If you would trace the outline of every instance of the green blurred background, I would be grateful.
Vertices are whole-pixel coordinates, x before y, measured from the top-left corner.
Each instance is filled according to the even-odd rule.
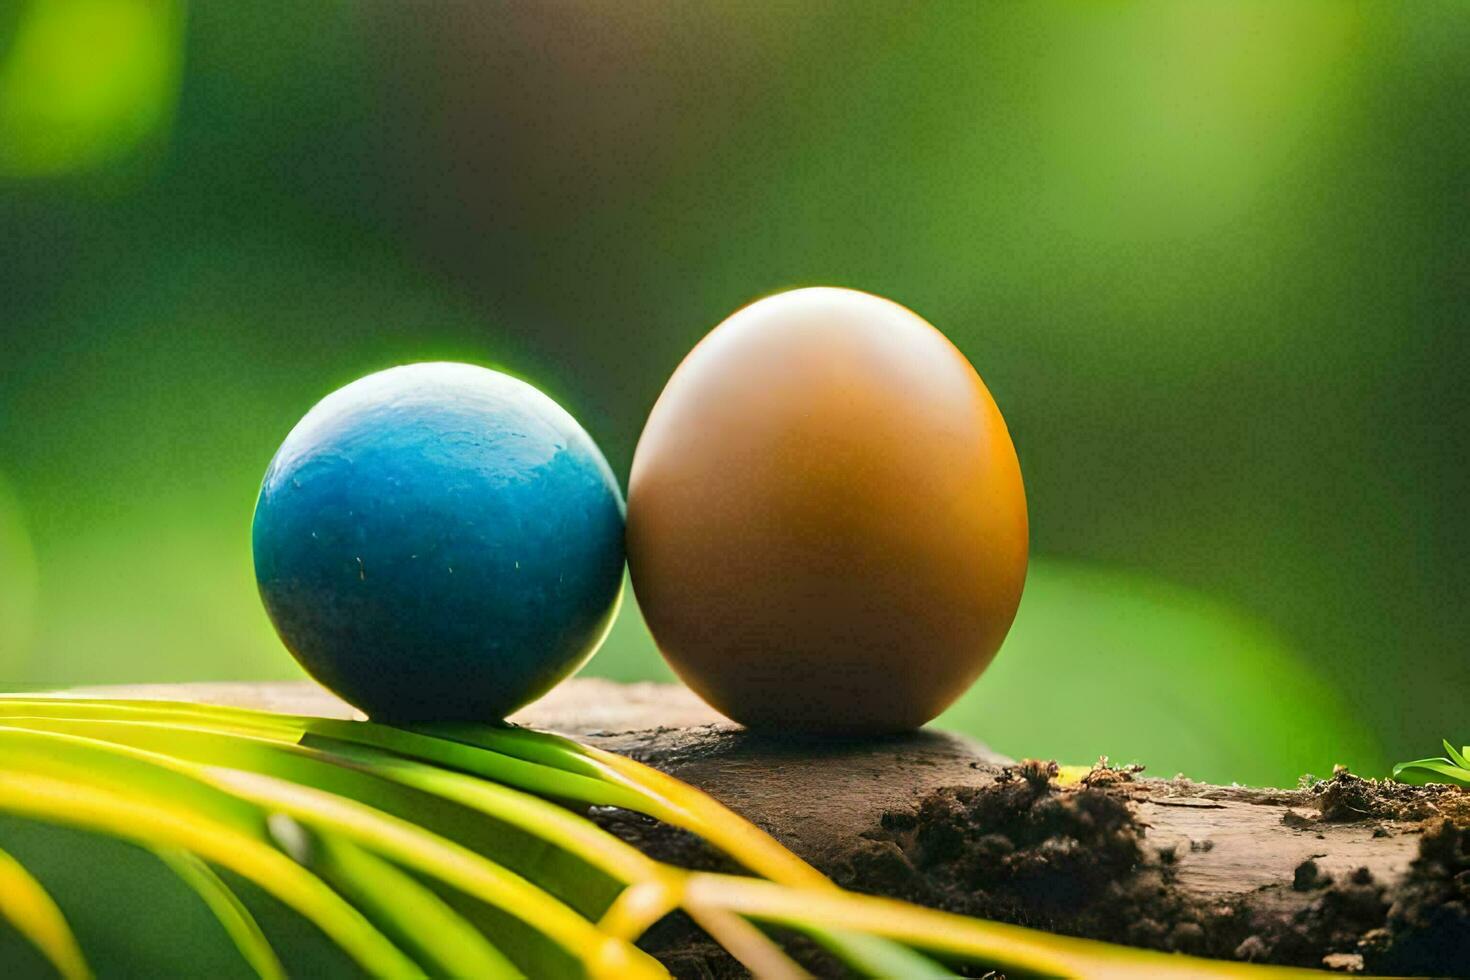
[[[701,334],[752,297],[801,284],[845,284],[890,296],[928,317],[972,359],[1006,413],[1028,483],[1035,558],[1018,622],[998,662],[942,721],[1014,754],[1144,761],[1154,773],[1280,783],[1343,762],[1370,773],[1466,734],[1467,660],[1467,285],[1470,281],[1470,8],[1461,3],[862,3],[192,4],[145,0],[14,0],[0,5],[0,687],[299,676],[255,597],[247,532],[260,474],[292,423],[323,394],[360,375],[401,362],[449,357],[499,366],[533,380],[577,414],[624,477],[642,424],[666,377]],[[631,601],[588,675],[669,678]]]

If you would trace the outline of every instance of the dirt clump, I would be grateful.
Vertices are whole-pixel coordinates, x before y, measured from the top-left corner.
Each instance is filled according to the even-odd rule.
[[[927,795],[911,808],[885,811],[879,827],[863,835],[835,877],[850,888],[898,896],[951,911],[1055,931],[1204,956],[1347,971],[1450,974],[1470,963],[1470,829],[1448,821],[1424,838],[1412,871],[1401,883],[1381,882],[1365,867],[1335,879],[1310,858],[1297,866],[1282,889],[1207,900],[1179,885],[1177,847],[1151,848],[1133,805],[1137,787],[1128,778],[1058,787],[1052,764],[1028,761],[1001,773],[991,785],[946,788]],[[1307,809],[1320,800],[1322,819],[1403,820],[1445,811],[1460,812],[1459,791],[1397,786],[1359,778],[1343,771],[1307,790],[1281,793],[1281,802]],[[1191,841],[1189,854],[1208,853],[1213,843]]]
[[[1321,872],[1314,859],[1306,859],[1295,869],[1292,888],[1296,891],[1303,892],[1330,885],[1332,881],[1331,875]]]
[[[1344,880],[1335,882],[1331,876],[1318,871],[1314,861],[1309,860],[1299,866],[1294,877],[1293,890],[1321,892],[1310,904],[1289,916],[1277,918],[1259,910],[1253,911],[1250,917],[1266,961],[1302,966],[1321,966],[1330,955],[1341,968],[1348,968],[1352,962],[1349,957],[1360,955],[1360,938],[1384,923],[1389,906],[1386,896],[1387,888],[1365,868],[1360,868]],[[1304,881],[1309,882],[1305,888],[1298,887]]]
[[[1442,784],[1417,786],[1386,780],[1368,779],[1356,775],[1339,765],[1330,778],[1308,783],[1304,791],[1307,798],[1319,811],[1323,822],[1351,822],[1365,820],[1384,820],[1404,822],[1424,821],[1442,816],[1470,818],[1470,803],[1462,789]]]
[[[845,867],[837,870],[838,881],[860,890],[893,895],[958,912],[1076,934],[1122,934],[1142,929],[1138,942],[1170,948],[1196,948],[1199,938],[1191,923],[1169,915],[1158,921],[1129,913],[1167,897],[1170,860],[1146,849],[1143,829],[1125,797],[1087,786],[1061,790],[1054,786],[1055,764],[1029,761],[1002,772],[991,785],[944,788],[921,799],[914,808],[885,811],[879,828],[863,835]]]
[[[1080,780],[1081,785],[1089,787],[1104,787],[1133,782],[1135,776],[1143,772],[1146,767],[1136,763],[1119,766],[1114,766],[1110,764],[1107,756],[1100,756],[1097,762]]]
[[[1470,970],[1470,826],[1442,819],[1423,834],[1418,857],[1411,864],[1409,872],[1395,890],[1384,928],[1364,938],[1365,964],[1371,971],[1401,975],[1443,975]]]

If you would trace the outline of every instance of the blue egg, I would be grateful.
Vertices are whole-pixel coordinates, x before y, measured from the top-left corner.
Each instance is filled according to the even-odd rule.
[[[292,430],[267,469],[253,519],[255,571],[264,604],[287,648],[315,679],[374,718],[395,721],[499,719],[540,696],[580,667],[596,651],[616,614],[622,587],[624,506],[614,475],[593,440],[564,409],[528,383],[488,369],[459,363],[425,363],[398,367],[362,378],[321,400]]]

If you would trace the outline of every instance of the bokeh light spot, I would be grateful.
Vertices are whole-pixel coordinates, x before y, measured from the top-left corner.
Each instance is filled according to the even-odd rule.
[[[179,82],[182,42],[182,11],[180,5],[162,0],[33,0],[20,11],[0,65],[0,175],[27,177],[52,176],[94,168],[119,159],[165,128],[171,117]]]
[[[1327,775],[1335,763],[1351,764],[1358,772],[1383,771],[1382,752],[1366,727],[1354,724],[1331,681],[1312,670],[1287,640],[1263,624],[1221,602],[1147,574],[1072,561],[1034,560],[1015,626],[993,665],[959,702],[938,718],[937,726],[973,733],[1001,752],[1083,765],[1106,753],[1115,762],[1142,762],[1151,775],[1169,777],[1181,772],[1194,779],[1291,786],[1304,772]]]

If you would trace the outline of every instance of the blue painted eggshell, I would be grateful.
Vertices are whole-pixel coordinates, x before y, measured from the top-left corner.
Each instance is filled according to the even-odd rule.
[[[616,613],[622,585],[624,506],[615,478],[594,442],[567,412],[530,384],[489,369],[458,363],[423,363],[394,368],[358,380],[323,399],[293,429],[268,467],[252,525],[255,568],[262,600],[285,645],[314,678],[376,719],[494,721],[537,698],[582,665],[601,643]]]

